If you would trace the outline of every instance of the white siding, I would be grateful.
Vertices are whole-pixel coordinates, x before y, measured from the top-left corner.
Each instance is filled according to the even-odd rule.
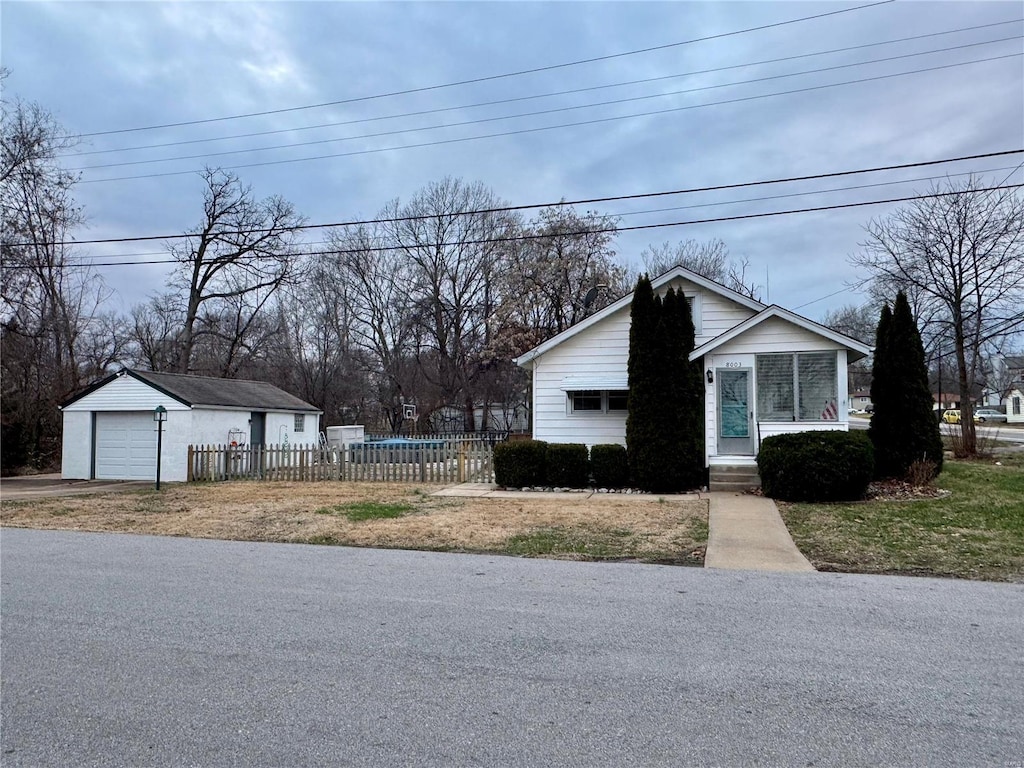
[[[563,385],[564,380],[579,380],[626,377],[629,347],[630,314],[628,305],[547,352],[534,362],[533,381],[533,434],[536,439],[554,442],[576,442],[590,445],[608,443],[625,444],[625,413],[570,413]],[[754,311],[717,294],[710,293],[680,277],[669,284],[676,289],[682,288],[685,295],[697,295],[695,304],[701,314],[700,331],[695,344],[701,345],[754,315]]]
[[[736,338],[718,348],[704,359],[704,369],[722,367],[731,362],[752,368],[754,379],[753,403],[758,443],[770,435],[807,431],[848,431],[847,352],[841,345],[779,318],[768,319]],[[756,354],[786,353],[837,350],[837,395],[838,421],[767,422],[760,420],[757,410]],[[714,386],[706,386],[706,447],[709,463],[714,463],[717,455],[716,391]]]
[[[682,278],[676,278],[668,284],[676,290],[682,288],[685,296],[697,296],[696,303],[701,315],[695,346],[699,347],[756,314],[754,311],[723,296],[709,292]],[[658,292],[663,295],[667,290],[668,286],[663,290]]]
[[[61,475],[63,479],[91,479],[92,435],[92,412],[72,412],[66,410],[63,415],[62,454],[62,462]]]
[[[842,349],[841,345],[808,330],[777,317],[770,317],[738,337],[715,349],[714,354],[732,354],[751,353],[758,354],[778,352],[818,351]]]
[[[230,443],[231,439],[229,435],[232,430],[237,430],[243,433],[243,439],[239,442],[247,445],[250,441],[250,410],[232,410],[197,407],[193,410],[194,422],[191,434],[191,442],[196,445],[226,445]]]
[[[1013,389],[1003,401],[1006,408],[1007,419],[1007,423],[1024,423],[1024,392],[1020,389]],[[1019,398],[1021,405],[1021,414],[1014,414],[1014,398]]]
[[[294,430],[295,413],[280,413],[268,412],[266,416],[266,427],[265,440],[267,444],[277,445],[286,442],[291,445],[310,445],[316,443],[319,429],[319,415],[310,413],[304,414],[304,430],[298,434]]]
[[[104,386],[78,400],[65,408],[64,412],[83,411],[152,411],[160,404],[169,411],[176,410],[188,410],[189,407],[142,382],[126,374],[115,379]]]
[[[177,410],[169,412],[163,428],[163,443],[161,459],[161,480],[171,482],[183,482],[187,480],[187,449],[189,444],[193,442],[191,438],[194,426],[202,422],[202,418],[191,410]]]
[[[554,348],[535,361],[533,378],[534,388],[533,434],[536,439],[552,442],[572,442],[590,445],[606,443],[625,444],[625,414],[569,413],[566,393],[562,388],[564,379],[580,379],[613,376],[625,377],[628,359],[630,314],[627,306]]]

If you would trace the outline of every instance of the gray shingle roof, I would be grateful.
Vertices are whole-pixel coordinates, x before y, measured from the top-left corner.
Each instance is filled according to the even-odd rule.
[[[316,407],[267,382],[217,378],[134,370],[128,369],[128,374],[163,391],[188,405],[235,407],[259,410],[273,410],[319,412]]]

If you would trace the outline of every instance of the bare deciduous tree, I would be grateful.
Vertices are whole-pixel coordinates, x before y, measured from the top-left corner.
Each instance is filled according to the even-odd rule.
[[[197,337],[211,328],[203,328],[200,321],[204,310],[214,307],[209,316],[221,315],[227,302],[240,310],[236,331],[242,332],[253,327],[253,321],[279,286],[295,276],[297,262],[294,255],[298,229],[304,222],[290,203],[277,196],[256,200],[250,187],[244,186],[233,173],[207,168],[202,175],[205,184],[203,221],[187,239],[177,242],[168,249],[181,266],[172,285],[183,291],[183,326],[179,337],[178,372],[192,371],[193,355]]]
[[[759,286],[747,282],[746,272],[749,267],[749,261],[745,259],[738,260],[731,257],[725,243],[719,239],[703,242],[690,239],[673,244],[666,242],[658,246],[650,246],[640,254],[647,272],[651,275],[657,275],[667,271],[675,266],[681,266],[719,283],[747,297],[759,300]]]
[[[860,341],[869,346],[874,346],[879,311],[871,302],[863,305],[846,305],[827,311],[822,321],[823,325]],[[848,382],[851,390],[864,390],[869,388],[871,383],[872,364],[870,356],[848,365]]]
[[[980,178],[972,177],[964,181],[932,186],[930,196],[913,202],[885,218],[869,222],[861,253],[851,259],[854,264],[867,270],[880,289],[891,294],[904,287],[916,298],[917,311],[931,319],[933,333],[954,349],[962,411],[963,450],[970,456],[977,452],[971,397],[981,369],[983,348],[1024,328],[1024,198],[1013,189],[992,189]]]
[[[516,355],[571,326],[630,290],[626,269],[615,261],[614,241],[617,219],[591,211],[580,214],[569,206],[545,208],[523,227],[524,238],[509,249],[500,272],[501,305],[499,309],[501,352],[505,355]],[[586,298],[591,289],[597,289],[588,305]]]
[[[100,278],[74,260],[66,241],[85,220],[71,193],[76,177],[59,166],[58,153],[72,143],[49,113],[37,105],[17,101],[4,104],[0,138],[0,203],[2,219],[0,253],[3,263],[0,312],[2,323],[2,362],[5,465],[27,462],[41,467],[53,461],[59,453],[60,418],[56,406],[91,378],[101,373],[114,355],[105,331],[110,330],[109,318],[101,318],[100,307],[108,293]]]

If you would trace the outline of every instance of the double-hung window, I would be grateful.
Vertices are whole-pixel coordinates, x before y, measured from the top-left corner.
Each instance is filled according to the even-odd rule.
[[[758,419],[762,421],[837,421],[839,413],[837,394],[837,352],[802,352],[800,353],[762,354],[756,356]]]
[[[304,414],[294,414],[294,432],[304,432]]]

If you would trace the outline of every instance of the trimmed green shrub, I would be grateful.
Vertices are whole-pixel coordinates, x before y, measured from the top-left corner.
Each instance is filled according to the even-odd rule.
[[[506,487],[522,487],[542,485],[546,482],[546,457],[548,445],[545,441],[527,440],[516,440],[495,445],[493,453],[495,480],[498,485]]]
[[[598,444],[591,447],[590,462],[595,486],[599,488],[623,488],[629,483],[629,468],[626,448],[618,444]]]
[[[590,467],[587,447],[583,444],[568,444],[554,443],[548,445],[546,457],[546,472],[547,484],[555,487],[586,488],[589,484]]]
[[[855,500],[863,497],[874,474],[874,453],[870,440],[863,434],[835,431],[810,431],[768,437],[762,442],[757,461],[764,495],[781,500],[818,502],[825,501]]]

